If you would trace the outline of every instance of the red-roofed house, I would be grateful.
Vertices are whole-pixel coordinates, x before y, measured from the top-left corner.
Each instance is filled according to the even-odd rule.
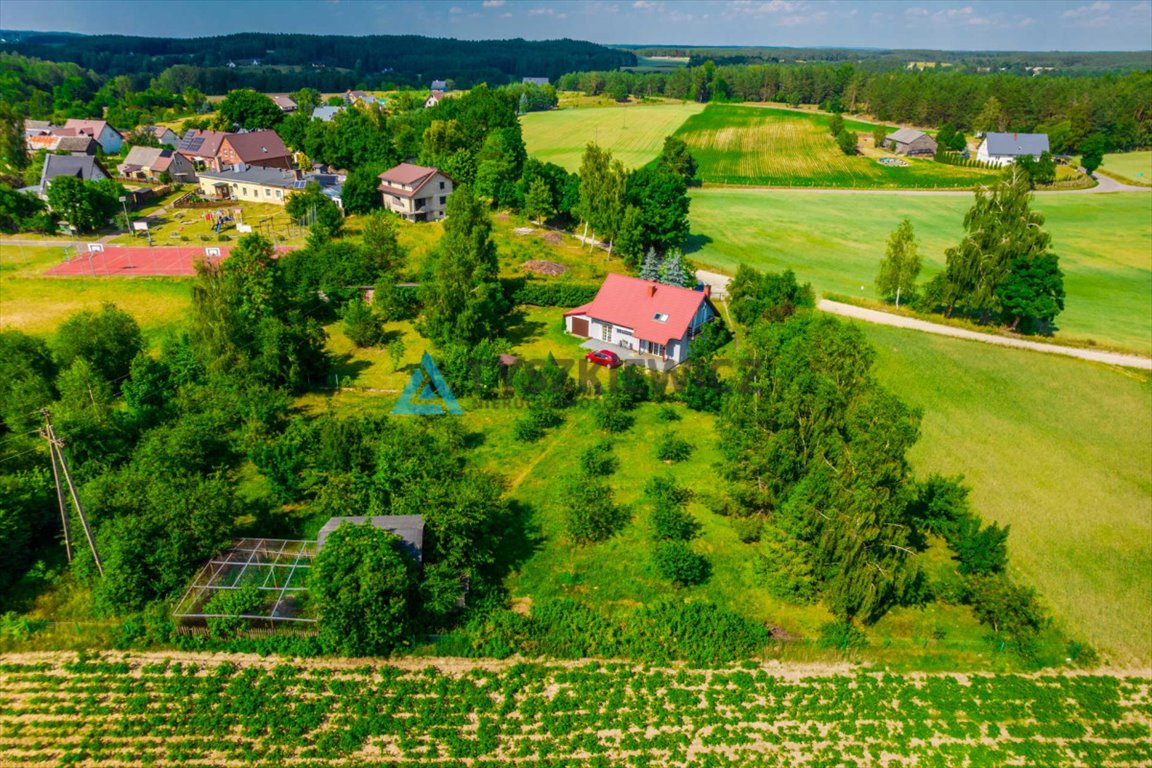
[[[271,130],[262,130],[245,133],[227,134],[221,142],[217,158],[220,169],[231,167],[239,171],[251,166],[292,170],[291,154],[276,132]]]
[[[106,154],[118,154],[124,141],[122,135],[103,120],[90,120],[68,119],[63,128],[75,130],[75,135],[91,137],[98,143]]]
[[[592,302],[565,312],[566,330],[570,333],[636,352],[650,354],[677,364],[684,362],[691,355],[690,344],[703,325],[716,315],[708,289],[698,291],[617,274],[609,274]]]
[[[453,180],[435,168],[403,163],[379,175],[378,190],[382,192],[384,206],[410,221],[432,221],[444,218],[447,199],[454,187]]]

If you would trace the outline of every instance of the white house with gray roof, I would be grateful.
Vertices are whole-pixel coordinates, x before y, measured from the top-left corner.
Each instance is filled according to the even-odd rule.
[[[1050,151],[1048,135],[1044,134],[1010,133],[989,132],[985,137],[978,150],[977,159],[990,165],[1003,166],[1014,162],[1020,157],[1028,155],[1038,160],[1042,153]]]

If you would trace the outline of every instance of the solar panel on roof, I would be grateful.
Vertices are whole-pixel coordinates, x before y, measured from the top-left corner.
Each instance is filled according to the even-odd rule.
[[[179,149],[191,152],[195,152],[200,149],[204,142],[204,137],[195,137],[190,139],[186,139],[181,142]]]

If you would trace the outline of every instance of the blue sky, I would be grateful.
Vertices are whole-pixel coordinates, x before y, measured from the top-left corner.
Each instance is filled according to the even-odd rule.
[[[415,34],[472,39],[521,37],[531,39],[572,38],[604,43],[727,45],[833,46],[971,50],[1152,50],[1152,0],[691,0],[431,0],[427,2],[364,0],[0,0],[0,28],[171,36],[205,36],[247,31],[347,34]]]

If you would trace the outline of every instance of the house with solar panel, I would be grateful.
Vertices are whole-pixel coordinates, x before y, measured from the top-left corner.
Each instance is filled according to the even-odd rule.
[[[194,129],[187,131],[175,150],[199,167],[211,171],[220,171],[230,169],[242,170],[251,166],[289,170],[293,168],[291,154],[275,131],[264,130],[241,133],[230,133]]]
[[[616,274],[609,274],[592,302],[564,313],[567,333],[589,339],[582,347],[595,350],[608,349],[618,354],[627,363],[654,364],[665,371],[685,361],[691,354],[691,342],[708,321],[718,314],[711,301],[709,286],[697,290]]]
[[[341,194],[344,177],[333,174],[303,174],[293,170],[251,166],[243,169],[234,169],[222,171],[203,171],[199,173],[199,194],[208,200],[219,201],[242,201],[284,205],[288,196],[292,193],[303,190],[310,182],[320,185],[321,192],[342,208]]]

